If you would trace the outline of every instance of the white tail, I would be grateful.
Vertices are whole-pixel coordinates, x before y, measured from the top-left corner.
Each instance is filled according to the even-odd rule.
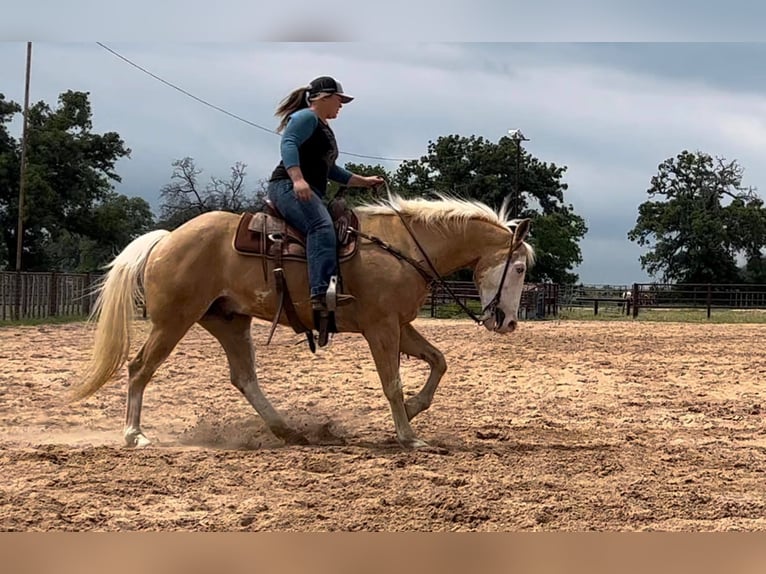
[[[97,324],[94,346],[91,360],[84,373],[81,382],[73,391],[72,401],[81,400],[91,395],[104,385],[127,360],[130,343],[130,329],[137,302],[143,300],[140,282],[147,259],[151,251],[158,242],[171,232],[164,230],[154,230],[135,239],[107,266],[108,273],[95,289],[99,294],[89,317],[89,321],[97,320]]]

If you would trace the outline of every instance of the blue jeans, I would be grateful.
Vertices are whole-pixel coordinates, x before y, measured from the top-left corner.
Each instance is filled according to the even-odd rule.
[[[318,295],[325,296],[331,276],[337,275],[337,240],[330,213],[315,191],[309,201],[300,201],[294,193],[292,180],[276,180],[268,183],[267,193],[268,197],[287,222],[305,235],[308,266],[308,274],[311,298]]]

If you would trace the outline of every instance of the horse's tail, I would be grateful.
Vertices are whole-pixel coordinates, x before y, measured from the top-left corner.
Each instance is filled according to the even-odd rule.
[[[97,322],[94,345],[91,359],[79,383],[72,392],[71,401],[81,400],[93,394],[106,383],[125,362],[129,353],[130,337],[130,329],[137,303],[143,300],[141,281],[146,262],[151,251],[159,241],[171,232],[165,230],[154,230],[135,239],[106,267],[109,271],[96,286],[93,293],[99,293],[88,320]]]

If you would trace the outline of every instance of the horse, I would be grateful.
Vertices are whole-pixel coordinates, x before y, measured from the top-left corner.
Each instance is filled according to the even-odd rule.
[[[257,226],[251,222],[267,215],[214,211],[202,213],[173,230],[153,230],[131,241],[105,268],[106,273],[94,289],[95,301],[88,321],[96,326],[91,357],[80,378],[73,384],[69,402],[84,400],[104,385],[128,362],[127,405],[123,433],[126,446],[139,449],[151,443],[141,429],[141,413],[144,391],[153,374],[196,322],[221,343],[229,363],[231,384],[241,392],[275,436],[291,446],[309,444],[304,434],[288,425],[259,388],[251,330],[252,318],[265,320],[313,333],[315,317],[310,303],[305,252],[298,249],[305,238],[292,230],[293,245],[247,252],[236,244],[248,215],[250,234],[262,243],[280,240],[274,226],[281,223],[282,238],[291,231],[275,210]],[[341,285],[356,299],[334,311],[334,333],[360,333],[368,344],[390,410],[398,443],[406,450],[430,446],[413,431],[411,419],[429,407],[447,367],[444,355],[412,326],[435,282],[448,289],[442,278],[460,269],[471,268],[482,306],[481,317],[459,302],[476,323],[495,333],[510,334],[515,330],[526,270],[534,263],[535,251],[526,240],[531,225],[529,219],[509,219],[507,199],[497,211],[480,202],[443,194],[432,199],[422,198],[407,199],[389,190],[387,195],[348,210],[353,225],[346,222],[345,255],[339,257]],[[404,401],[399,369],[401,354],[421,359],[430,366],[428,379],[417,394]],[[150,332],[137,353],[129,361],[130,325],[141,302],[150,323]],[[285,291],[289,294],[291,314],[282,313]]]

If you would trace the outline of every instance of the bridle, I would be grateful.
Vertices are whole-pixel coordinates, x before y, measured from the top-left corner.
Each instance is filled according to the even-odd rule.
[[[413,241],[420,251],[429,267],[430,273],[418,262],[377,237],[365,233],[349,226],[348,231],[375,243],[398,258],[405,261],[415,268],[425,279],[430,290],[436,284],[447,292],[463,311],[476,323],[481,326],[492,316],[495,320],[495,329],[505,321],[505,313],[498,307],[502,291],[514,253],[523,243],[523,234],[517,239],[518,227],[513,228],[511,242],[505,262],[503,272],[496,293],[487,305],[483,309],[479,317],[459,299],[438,272],[401,212],[394,209]],[[388,184],[384,179],[384,185],[390,197],[390,192]]]
[[[498,307],[502,291],[508,272],[513,254],[522,244],[523,240],[516,240],[516,230],[519,228],[514,228],[511,243],[505,263],[503,271],[498,288],[495,294],[488,304],[484,308],[482,312],[483,320],[478,324],[483,324],[490,316],[494,315],[495,319],[495,327],[502,325],[505,319],[505,313]]]

